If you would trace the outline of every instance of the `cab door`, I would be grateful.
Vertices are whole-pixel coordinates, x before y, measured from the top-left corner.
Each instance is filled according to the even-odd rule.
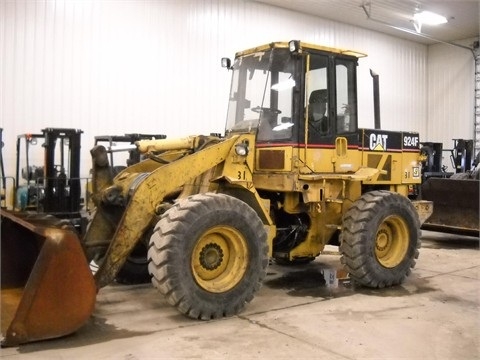
[[[352,149],[358,149],[357,118],[356,87],[356,58],[343,57],[333,54],[320,53],[310,53],[306,58],[305,95],[305,132],[304,136],[305,146],[304,156],[305,168],[302,172],[341,172],[356,171],[360,158],[358,150],[353,153]]]

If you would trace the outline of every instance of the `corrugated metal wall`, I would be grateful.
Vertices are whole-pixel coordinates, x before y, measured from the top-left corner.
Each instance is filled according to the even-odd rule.
[[[220,67],[220,57],[234,55],[235,51],[273,41],[296,39],[366,52],[369,56],[360,60],[359,73],[360,126],[373,127],[373,106],[370,67],[380,74],[382,120],[384,128],[395,130],[406,129],[420,131],[423,139],[427,139],[427,46],[358,28],[249,1],[233,0],[108,0],[48,0],[24,1],[0,0],[0,115],[5,137],[5,158],[8,173],[13,174],[15,135],[27,132],[38,132],[45,127],[73,127],[85,130],[82,145],[82,174],[87,175],[90,167],[89,150],[93,144],[93,135],[122,134],[128,132],[163,133],[171,137],[199,133],[223,132],[230,78],[230,74]]]
[[[473,53],[466,49],[445,44],[437,44],[429,46],[427,66],[428,72],[428,115],[427,132],[429,141],[442,142],[445,149],[451,149],[453,145],[453,139],[474,139],[474,113],[475,91],[475,63]],[[454,171],[448,159],[449,154],[447,151],[444,155],[444,165],[449,166],[450,171]],[[464,46],[472,46],[474,39],[456,42]]]

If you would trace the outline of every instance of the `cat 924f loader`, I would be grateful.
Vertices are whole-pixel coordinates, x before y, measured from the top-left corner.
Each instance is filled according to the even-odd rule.
[[[85,298],[85,304],[74,304],[82,310],[86,322],[91,310],[91,293],[111,283],[135,244],[149,234],[148,267],[154,286],[182,313],[194,319],[212,319],[237,314],[250,302],[262,284],[270,258],[282,263],[292,264],[313,261],[328,243],[340,244],[341,259],[351,278],[362,285],[377,288],[400,284],[410,273],[419,254],[421,223],[431,214],[432,202],[410,200],[409,196],[422,180],[418,133],[357,128],[356,70],[359,53],[292,41],[273,43],[237,53],[233,64],[226,58],[221,63],[233,72],[225,136],[194,136],[182,138],[138,141],[135,145],[148,158],[127,168],[112,178],[105,147],[99,146],[92,148],[93,170],[93,197],[97,210],[84,237],[78,240],[84,252],[73,249],[67,253],[81,259],[73,266],[69,266],[66,254],[45,247],[52,242],[58,247],[68,242],[58,235],[53,242],[47,230],[42,232],[20,223],[18,218],[2,215],[2,222],[10,221],[10,228],[22,227],[24,236],[17,236],[13,230],[7,237],[19,245],[11,257],[22,261],[21,245],[29,235],[35,239],[40,254],[25,282],[21,301],[39,303],[38,307],[18,306],[14,319],[5,331],[5,345],[14,345],[42,338],[41,330],[31,335],[31,328],[43,326],[43,338],[59,336],[58,332],[48,332],[48,322],[42,315],[51,310],[50,303],[65,292],[76,294],[75,301]],[[63,313],[64,335],[71,331],[82,322],[69,317],[75,310],[66,304],[55,311]],[[77,278],[59,282],[47,277],[44,281],[37,279],[50,270],[50,263],[58,264],[56,272],[73,276],[83,271]],[[35,287],[46,286],[45,281],[54,283],[55,293],[35,293]],[[85,275],[87,266],[92,260],[101,265],[94,276]]]

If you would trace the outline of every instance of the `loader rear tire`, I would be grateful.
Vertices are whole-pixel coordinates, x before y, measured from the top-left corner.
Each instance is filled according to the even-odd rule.
[[[192,318],[206,320],[228,316],[239,313],[259,289],[266,274],[268,259],[267,233],[261,220],[255,211],[244,202],[224,194],[207,193],[194,195],[179,201],[163,215],[157,224],[150,241],[149,256],[150,260],[149,267],[153,285],[182,313]]]
[[[342,255],[341,260],[353,280],[362,285],[375,288],[381,288],[402,283],[411,271],[419,254],[420,240],[420,224],[416,210],[408,198],[399,194],[387,191],[372,191],[361,196],[344,215],[340,240],[340,251]]]

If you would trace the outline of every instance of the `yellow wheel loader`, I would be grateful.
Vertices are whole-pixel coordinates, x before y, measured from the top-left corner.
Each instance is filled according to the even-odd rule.
[[[69,317],[75,311],[67,304],[59,310],[64,315],[62,319],[49,320],[50,304],[64,293],[86,301],[81,311],[84,323],[91,313],[92,293],[111,283],[134,247],[147,236],[149,240],[148,268],[153,284],[166,299],[182,313],[192,318],[208,320],[238,314],[261,287],[270,258],[288,264],[307,262],[319,256],[327,243],[339,244],[343,262],[352,279],[362,285],[378,288],[402,283],[410,273],[419,254],[421,223],[431,214],[432,202],[410,200],[421,180],[421,158],[418,133],[357,128],[356,67],[360,53],[292,41],[272,43],[237,53],[233,63],[228,59],[222,59],[222,64],[233,72],[225,135],[193,136],[177,139],[145,140],[135,143],[146,159],[126,168],[114,177],[109,169],[108,153],[102,145],[91,149],[93,164],[93,199],[97,209],[85,235],[77,241],[83,251],[74,249],[56,252],[46,247],[53,242],[58,248],[67,242],[69,231],[55,227],[39,230],[12,215],[2,214],[2,242],[4,222],[9,222],[9,237],[14,238],[17,252],[9,258],[22,263],[21,251],[29,236],[40,253],[36,262],[25,270],[21,302],[26,298],[42,304],[35,308],[20,305],[12,310],[15,315],[11,324],[6,324],[4,345],[15,345],[43,338],[60,336],[59,332],[48,332],[44,323],[63,322],[65,335],[83,322]],[[57,265],[55,272],[63,274],[78,275],[77,279],[60,281],[50,278],[40,279],[54,261]],[[47,285],[55,289],[53,293],[35,292],[36,288]],[[88,274],[88,263],[100,264],[94,276]],[[50,229],[63,232],[64,236],[49,237]],[[42,329],[33,334],[34,324]],[[70,264],[70,258],[76,258],[76,265]],[[2,293],[4,288],[2,268]]]

